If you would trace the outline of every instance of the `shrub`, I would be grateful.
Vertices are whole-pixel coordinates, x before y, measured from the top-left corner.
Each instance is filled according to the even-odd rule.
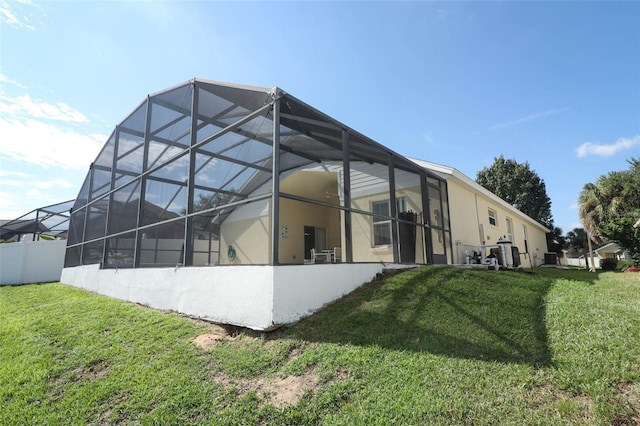
[[[629,260],[622,260],[618,262],[618,269],[620,270],[624,270],[630,267],[632,267],[636,266],[635,263],[636,262],[632,259],[627,259]]]
[[[617,269],[617,265],[618,261],[616,259],[610,258],[600,259],[600,268],[604,271],[613,271]]]

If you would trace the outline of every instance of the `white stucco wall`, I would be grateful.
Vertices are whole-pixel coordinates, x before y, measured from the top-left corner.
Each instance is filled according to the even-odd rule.
[[[64,264],[66,241],[62,240],[49,241],[41,240],[39,241],[28,241],[0,244],[0,285],[13,284],[22,284],[59,281]]]
[[[274,272],[273,292],[274,296],[273,319],[273,324],[284,324],[294,322],[318,310],[328,303],[332,302],[349,293],[363,284],[372,280],[378,273],[382,272],[383,264],[377,263],[369,264],[335,264],[331,265],[321,264],[298,266],[281,266],[276,268]]]
[[[258,330],[267,330],[275,326],[293,322],[316,311],[374,278],[383,268],[383,264],[326,264],[320,265],[253,266],[115,269],[100,270],[98,264],[63,269],[61,282],[118,299],[141,304],[158,309],[174,311],[220,323],[237,325]]]
[[[196,267],[174,268],[108,269],[101,270],[97,264],[63,269],[61,282],[119,299],[141,304],[158,309],[174,311],[220,323],[231,324],[257,329],[265,329],[271,327],[273,291],[273,268],[268,266]]]

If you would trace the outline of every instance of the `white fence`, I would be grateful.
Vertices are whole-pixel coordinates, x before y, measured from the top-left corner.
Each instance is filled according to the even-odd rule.
[[[586,268],[585,261],[585,257],[580,257],[582,258],[566,258],[567,264],[567,266],[572,266]],[[594,256],[593,260],[595,264],[595,268],[599,269],[600,267],[600,258]],[[589,258],[589,262],[591,262],[591,258]]]
[[[19,284],[59,281],[63,270],[66,245],[66,240],[49,241],[41,240],[39,241],[28,241],[0,244],[0,285]]]

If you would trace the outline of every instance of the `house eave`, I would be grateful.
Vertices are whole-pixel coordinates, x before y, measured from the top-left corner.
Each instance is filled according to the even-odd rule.
[[[447,180],[452,179],[473,192],[478,193],[506,209],[525,220],[532,225],[549,234],[550,230],[532,218],[494,194],[455,168],[418,159],[410,158],[410,160],[425,169],[437,174],[441,177]]]

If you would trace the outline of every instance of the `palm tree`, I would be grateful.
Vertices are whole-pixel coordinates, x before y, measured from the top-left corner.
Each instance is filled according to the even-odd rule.
[[[598,243],[613,241],[618,242],[628,250],[638,253],[635,237],[628,238],[633,231],[633,225],[640,212],[640,158],[632,158],[629,162],[631,169],[627,171],[616,171],[599,177],[595,184],[589,183],[584,186],[579,196],[579,216],[588,236]]]
[[[593,259],[593,253],[591,241],[593,238],[597,241],[601,240],[599,230],[599,226],[605,216],[605,208],[601,191],[597,184],[587,183],[584,186],[579,196],[580,207],[579,208],[579,217],[587,234],[588,252],[591,259],[589,269],[591,272],[595,272],[595,267]]]

